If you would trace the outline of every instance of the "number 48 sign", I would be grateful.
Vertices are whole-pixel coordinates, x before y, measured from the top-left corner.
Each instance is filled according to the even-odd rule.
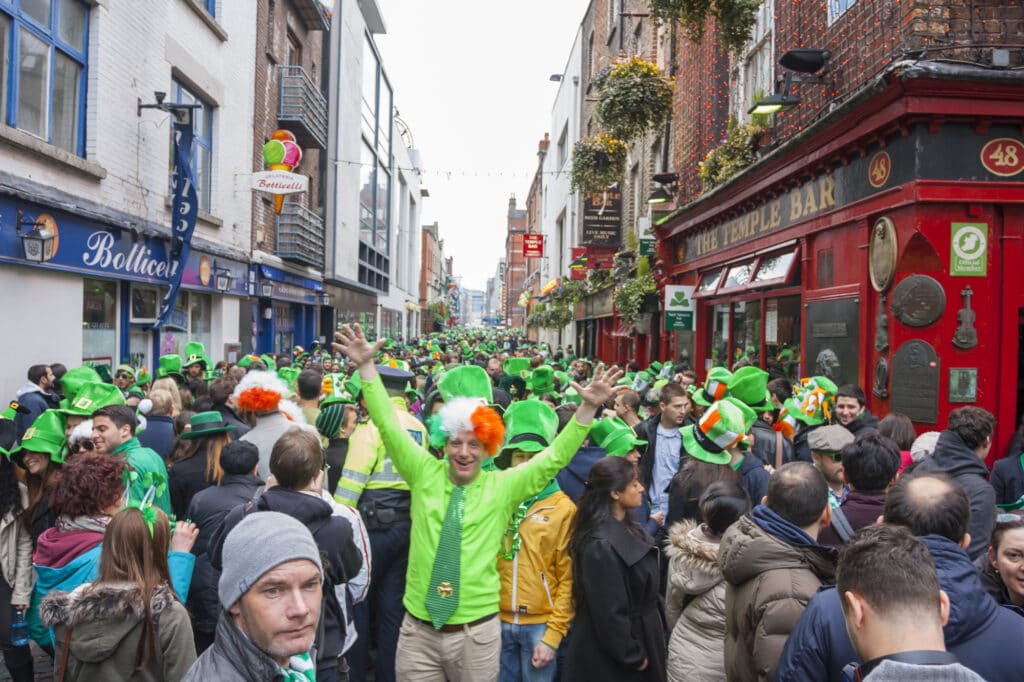
[[[986,170],[993,174],[1003,177],[1010,177],[1019,174],[1024,168],[1024,143],[1014,138],[997,138],[986,143],[981,151],[981,161]]]

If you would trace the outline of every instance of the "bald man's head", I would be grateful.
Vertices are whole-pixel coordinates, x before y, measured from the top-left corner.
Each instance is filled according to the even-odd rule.
[[[812,525],[822,514],[828,504],[828,486],[823,474],[809,463],[803,462],[792,462],[784,465],[771,474],[767,488],[766,505],[784,519],[802,528]]]
[[[939,535],[959,544],[966,534],[970,515],[970,503],[964,490],[959,483],[945,474],[937,473],[921,473],[900,477],[887,494],[884,512],[885,523],[906,526],[916,536]]]

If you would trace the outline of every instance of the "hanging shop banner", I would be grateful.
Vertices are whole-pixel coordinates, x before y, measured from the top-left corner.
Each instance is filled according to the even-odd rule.
[[[987,275],[988,223],[951,223],[950,276],[964,276],[983,277]]]
[[[172,236],[169,253],[168,289],[161,303],[154,329],[163,325],[174,306],[181,284],[185,264],[188,260],[198,212],[198,205],[195,178],[191,164],[193,133],[191,117],[185,125],[176,121],[173,125],[174,133],[174,166],[171,175],[172,203]]]
[[[645,256],[656,255],[656,236],[653,231],[650,217],[646,216],[641,216],[638,220],[637,226],[639,234],[639,256]]]
[[[559,286],[560,282],[560,278],[555,278],[543,286],[540,291],[541,296],[546,296],[555,290]]]
[[[586,247],[571,247],[570,252],[571,261],[569,266],[570,274],[570,279],[575,281],[586,280],[588,267],[588,256]]]
[[[581,245],[590,246],[618,247],[621,242],[621,227],[622,195],[620,189],[616,188],[597,192],[589,192],[584,194],[584,206],[582,222],[582,237],[580,241]]]
[[[696,309],[695,302],[693,297],[696,287],[683,285],[667,285],[665,289],[665,331],[694,331],[696,327]]]
[[[544,235],[529,233],[523,236],[523,249],[522,253],[524,258],[536,258],[543,257],[544,253]]]

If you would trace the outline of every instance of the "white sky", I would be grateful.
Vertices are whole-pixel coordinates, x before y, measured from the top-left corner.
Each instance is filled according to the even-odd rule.
[[[504,252],[508,198],[514,193],[523,209],[537,162],[537,145],[551,126],[551,110],[558,87],[548,76],[563,72],[577,31],[589,0],[519,0],[510,4],[475,0],[378,0],[388,32],[376,37],[384,68],[394,89],[394,104],[410,129],[426,170],[422,183],[431,194],[423,203],[422,224],[438,221],[446,255],[454,257],[454,275],[462,275],[463,287],[482,290]]]

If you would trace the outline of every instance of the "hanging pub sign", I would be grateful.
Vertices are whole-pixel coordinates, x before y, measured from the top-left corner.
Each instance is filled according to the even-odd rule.
[[[621,225],[622,197],[621,190],[617,188],[585,193],[583,198],[584,204],[582,223],[582,236],[580,243],[585,246],[618,247],[621,242]]]
[[[683,285],[666,285],[665,290],[665,331],[695,331],[696,309],[693,297],[696,287]]]
[[[586,247],[571,247],[570,252],[571,261],[569,266],[570,274],[570,279],[576,281],[586,280],[588,267],[588,256]]]
[[[190,117],[187,122],[174,121],[174,162],[171,177],[172,201],[172,237],[169,250],[168,289],[161,302],[155,323],[152,328],[156,329],[164,325],[174,307],[180,288],[185,264],[188,260],[198,212],[198,200],[194,173],[191,163],[193,136],[192,122]]]
[[[532,233],[528,233],[523,236],[523,252],[522,254],[524,258],[536,258],[543,257],[544,245],[544,235]]]
[[[252,175],[252,188],[256,190],[266,192],[274,195],[275,214],[281,214],[283,207],[285,195],[295,193],[306,192],[308,188],[308,176],[291,172],[302,160],[302,149],[298,146],[294,134],[286,130],[278,129],[271,134],[271,139],[266,142],[262,150],[263,159],[269,170],[256,172]]]

